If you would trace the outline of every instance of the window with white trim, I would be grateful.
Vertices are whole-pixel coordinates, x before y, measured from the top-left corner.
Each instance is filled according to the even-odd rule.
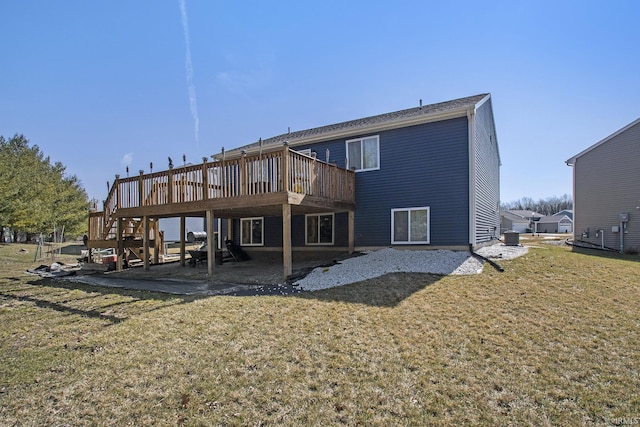
[[[310,214],[305,216],[305,245],[333,245],[334,241],[334,216],[333,212],[328,214]]]
[[[354,139],[346,141],[347,163],[347,169],[353,169],[357,172],[361,171],[376,170],[380,169],[379,142],[379,136],[376,136]]]
[[[414,207],[416,208],[391,209],[391,244],[430,244],[430,207]]]
[[[263,246],[264,236],[264,218],[260,217],[256,217],[254,218],[244,218],[240,219],[240,237],[242,246]]]

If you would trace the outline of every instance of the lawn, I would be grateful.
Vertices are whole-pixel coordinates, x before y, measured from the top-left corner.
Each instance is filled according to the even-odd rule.
[[[33,246],[0,244],[0,425],[441,425],[623,425],[640,423],[640,257],[572,251],[566,247],[533,242],[538,246],[521,258],[499,262],[505,270],[502,274],[487,264],[482,275],[441,277],[427,274],[396,274],[338,288],[289,296],[226,297],[188,297],[93,287],[24,275],[23,270],[33,267]]]

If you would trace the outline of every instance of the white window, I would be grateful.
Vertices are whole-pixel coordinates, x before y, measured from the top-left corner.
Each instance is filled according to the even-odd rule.
[[[306,235],[305,243],[308,245],[332,245],[334,242],[334,214],[330,213],[328,214],[314,214],[306,215],[305,230],[305,237]]]
[[[263,246],[264,230],[264,220],[261,216],[257,218],[243,218],[240,220],[241,224],[241,246]]]
[[[350,169],[355,168],[356,171],[378,170],[380,168],[379,147],[379,136],[374,136],[363,138],[350,140],[346,141],[347,161],[347,168]]]
[[[391,209],[391,238],[392,244],[430,244],[430,207],[415,207],[417,208],[395,209]]]

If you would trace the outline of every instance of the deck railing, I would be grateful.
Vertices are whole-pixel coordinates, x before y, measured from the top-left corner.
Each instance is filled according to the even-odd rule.
[[[141,171],[138,176],[120,178],[117,174],[104,205],[103,212],[90,213],[90,239],[105,239],[114,234],[114,214],[119,209],[146,207],[205,201],[213,199],[249,196],[281,192],[285,191],[331,199],[335,201],[355,202],[355,175],[353,171],[346,170],[295,151],[285,146],[284,148],[253,155],[243,155],[239,158],[217,160],[209,163],[204,158],[202,164],[184,166],[147,174]]]

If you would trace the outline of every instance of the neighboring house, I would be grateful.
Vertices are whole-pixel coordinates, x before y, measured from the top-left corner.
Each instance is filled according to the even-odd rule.
[[[524,233],[530,230],[531,220],[515,214],[508,210],[501,210],[501,232],[503,233],[507,231],[515,231],[520,233]]]
[[[574,239],[622,251],[638,251],[640,247],[640,118],[567,160],[566,164],[573,167],[574,233]]]
[[[214,231],[240,245],[248,253],[281,252],[285,276],[291,274],[293,255],[340,252],[388,247],[469,249],[488,244],[500,238],[499,177],[500,160],[490,93],[408,109],[281,135],[212,156],[213,162],[204,157],[202,165],[187,165],[149,174],[123,178],[117,176],[101,212],[90,212],[88,248],[115,247],[139,251],[147,269],[152,248],[155,262],[162,240],[159,219],[180,218],[181,265],[185,257],[186,217],[205,217],[208,233],[207,245],[209,274],[213,274]],[[118,255],[117,268],[121,268],[122,255]]]
[[[573,233],[573,222],[571,218],[567,215],[562,213],[558,213],[553,215],[549,216],[542,217],[536,224],[537,232],[542,233]]]
[[[530,210],[501,210],[501,230],[504,234],[505,231],[516,231],[520,233],[533,232],[536,228],[535,223],[539,222],[544,215],[538,213]]]
[[[372,249],[391,246],[405,247],[466,249],[481,246],[499,238],[499,173],[500,161],[490,94],[474,96],[380,115],[312,129],[288,133],[225,152],[226,158],[255,153],[262,149],[285,144],[297,151],[356,171],[354,244],[357,250]],[[294,217],[292,221],[293,248],[298,250],[345,249],[347,244],[347,213],[320,212]],[[242,218],[234,222],[234,239],[254,250],[282,246],[282,220],[266,217]],[[257,227],[263,237],[258,244],[249,242],[243,235],[244,230]]]
[[[565,215],[571,219],[573,222],[574,211],[571,209],[564,209],[554,214],[554,216],[560,215],[561,216],[565,216]]]

